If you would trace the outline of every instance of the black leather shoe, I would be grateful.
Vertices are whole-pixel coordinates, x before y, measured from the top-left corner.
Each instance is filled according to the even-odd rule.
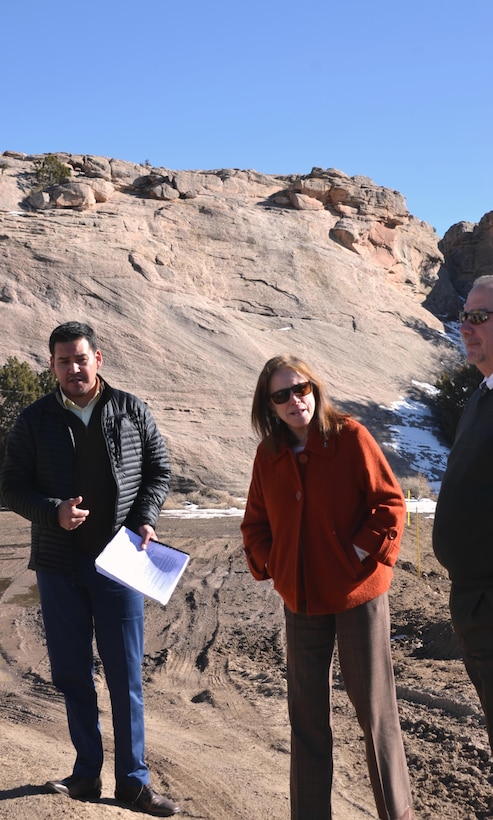
[[[54,780],[46,782],[46,788],[51,792],[61,793],[74,799],[97,799],[101,796],[102,782],[100,777],[92,778],[81,778],[72,775],[62,780]]]
[[[148,814],[161,817],[169,817],[180,812],[179,806],[172,801],[158,794],[147,784],[135,789],[126,789],[118,786],[115,792],[115,797],[118,802],[135,807]]]

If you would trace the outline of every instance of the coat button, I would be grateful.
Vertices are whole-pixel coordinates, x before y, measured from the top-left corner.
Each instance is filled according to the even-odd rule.
[[[297,491],[295,495],[295,499],[298,501],[300,501],[302,498],[302,493],[301,491]]]
[[[391,540],[395,539],[397,536],[397,530],[393,529],[390,529],[388,533],[388,538]]]
[[[298,457],[299,462],[304,464],[308,462],[308,456],[304,453],[300,453]]]

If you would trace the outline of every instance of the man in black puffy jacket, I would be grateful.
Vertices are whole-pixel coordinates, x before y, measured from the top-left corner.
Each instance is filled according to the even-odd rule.
[[[115,745],[116,799],[155,816],[171,816],[180,810],[174,802],[156,793],[149,785],[149,772],[144,759],[144,714],[141,670],[144,640],[142,595],[96,572],[94,559],[123,524],[141,535],[143,548],[156,536],[154,528],[169,487],[169,462],[164,441],[146,404],[133,395],[110,387],[98,374],[103,360],[93,328],[78,322],[68,322],[54,329],[50,337],[50,366],[59,383],[56,390],[23,410],[9,437],[0,480],[0,492],[5,505],[32,522],[32,546],[29,566],[36,572],[53,681],[65,698],[69,730],[77,754],[72,774],[61,780],[49,780],[47,789],[80,799],[100,798],[103,749],[93,671],[92,639],[94,633],[111,697]]]

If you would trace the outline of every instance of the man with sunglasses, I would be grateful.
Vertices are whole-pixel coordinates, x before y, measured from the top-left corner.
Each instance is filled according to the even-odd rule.
[[[144,610],[143,595],[97,573],[94,560],[122,524],[140,534],[143,548],[156,537],[154,528],[168,490],[170,470],[164,441],[147,406],[137,397],[112,387],[98,374],[103,360],[93,328],[84,323],[68,322],[54,329],[49,340],[51,369],[58,382],[57,389],[22,411],[8,440],[0,482],[0,492],[6,505],[32,522],[32,546],[29,567],[36,572],[53,683],[64,695],[70,734],[77,756],[70,776],[48,781],[46,789],[76,799],[99,799],[102,787],[103,748],[94,678],[93,639],[95,635],[111,698],[114,734],[116,801],[155,816],[168,817],[180,811],[175,803],[155,792],[149,785],[149,773],[145,760],[142,676]]]
[[[493,274],[477,278],[468,295],[464,309],[459,316],[461,333],[468,361],[476,366],[484,378],[467,403],[457,429],[455,441],[450,453],[436,508],[433,538],[433,547],[438,560],[447,570],[451,579],[450,608],[453,625],[460,644],[467,672],[477,691],[485,716],[490,745],[493,753],[493,393]]]

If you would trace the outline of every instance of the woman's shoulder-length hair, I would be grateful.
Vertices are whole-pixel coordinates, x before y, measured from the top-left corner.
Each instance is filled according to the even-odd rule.
[[[303,376],[305,380],[310,382],[315,400],[315,410],[311,426],[317,426],[322,436],[327,439],[330,434],[336,434],[340,432],[348,416],[335,408],[328,398],[324,384],[308,363],[298,357],[288,354],[282,354],[271,358],[264,366],[258,378],[252,405],[251,420],[253,429],[269,448],[277,451],[283,442],[292,443],[293,436],[285,423],[279,419],[273,411],[270,399],[270,380],[275,371],[281,368],[289,368]]]

